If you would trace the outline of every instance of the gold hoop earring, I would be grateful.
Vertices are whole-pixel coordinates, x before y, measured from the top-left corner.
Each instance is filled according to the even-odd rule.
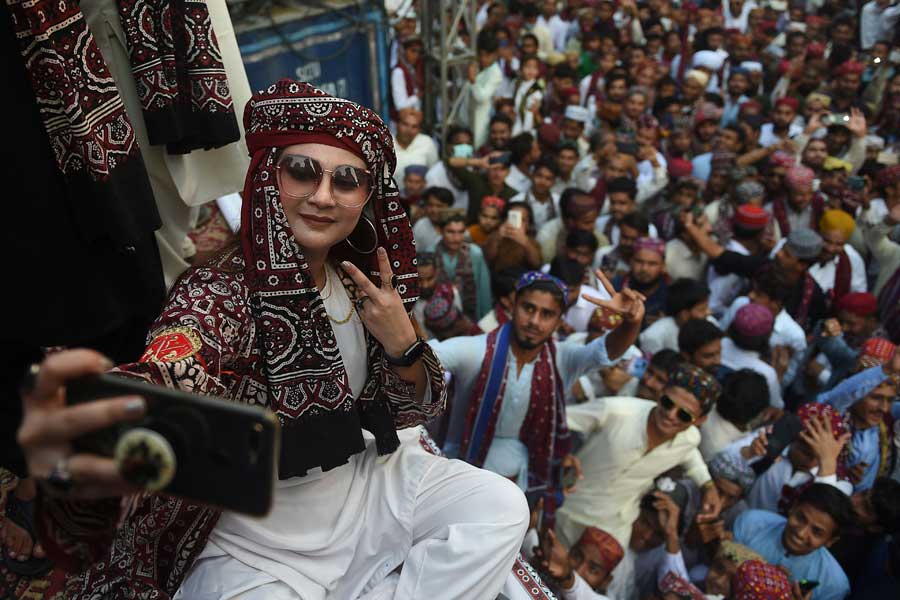
[[[374,241],[372,247],[367,251],[361,249],[351,242],[351,237],[349,236],[344,240],[347,244],[349,246],[358,253],[366,255],[374,253],[378,246],[378,232],[373,222],[364,215],[360,218],[367,223],[373,232]]]

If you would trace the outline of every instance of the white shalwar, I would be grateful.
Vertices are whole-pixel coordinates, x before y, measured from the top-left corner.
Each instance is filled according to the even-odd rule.
[[[504,584],[528,525],[529,513],[523,494],[512,482],[462,462],[441,457],[426,449],[420,427],[399,431],[401,447],[390,455],[378,457],[373,437],[366,432],[366,450],[351,457],[346,465],[324,472],[318,468],[304,476],[277,481],[272,511],[260,519],[225,511],[174,600],[322,600],[450,598],[494,598]],[[346,365],[354,394],[358,395],[365,381],[366,357],[362,324],[355,313],[347,324],[334,326],[337,342]],[[339,284],[325,301],[327,312],[339,320],[350,310],[350,300]],[[339,282],[335,271],[329,268],[329,281]]]

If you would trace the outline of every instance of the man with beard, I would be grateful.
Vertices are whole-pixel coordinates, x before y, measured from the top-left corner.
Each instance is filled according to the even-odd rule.
[[[501,113],[497,113],[491,119],[489,123],[488,140],[486,144],[479,148],[476,154],[480,157],[487,156],[497,151],[504,152],[508,150],[508,145],[512,135],[513,123],[508,115]]]
[[[835,600],[843,598],[851,591],[845,574],[828,549],[839,537],[843,529],[851,524],[853,516],[850,500],[846,495],[829,484],[813,483],[800,494],[786,518],[776,513],[762,510],[750,510],[741,514],[734,525],[734,541],[743,544],[759,554],[772,565],[787,567],[792,582],[802,580],[817,581],[818,585],[813,592],[812,600]]]
[[[577,455],[583,467],[584,478],[557,513],[556,534],[564,544],[572,544],[589,525],[611,533],[623,547],[633,539],[632,526],[641,512],[641,499],[659,475],[679,465],[685,469],[686,475],[702,489],[702,502],[697,521],[708,522],[718,516],[721,508],[721,498],[698,449],[700,434],[699,429],[720,393],[720,386],[711,375],[692,365],[679,365],[670,375],[658,403],[636,398],[620,397],[599,398],[583,404],[568,407],[568,423],[570,428],[583,434],[586,440]]]
[[[799,103],[796,99],[789,97],[783,97],[776,101],[772,115],[772,121],[762,125],[759,143],[763,148],[778,144],[784,140],[792,138],[803,133],[803,128],[793,123],[799,109]]]
[[[557,278],[532,270],[521,277],[517,286],[511,321],[487,334],[474,337],[461,337],[431,343],[442,364],[457,382],[457,410],[451,421],[465,420],[458,456],[466,461],[510,478],[524,490],[543,490],[545,515],[552,515],[557,501],[554,493],[562,490],[559,468],[571,468],[580,474],[580,464],[570,453],[570,443],[565,416],[564,392],[582,375],[593,369],[612,365],[636,339],[644,312],[642,296],[630,290],[619,293],[600,274],[611,300],[594,299],[595,303],[622,315],[622,321],[618,328],[586,345],[570,342],[556,343],[552,337],[562,321],[568,296],[567,286]],[[456,443],[452,439],[447,454],[455,452]]]
[[[751,86],[749,72],[743,68],[735,67],[730,70],[727,86],[727,93],[725,97],[725,104],[722,117],[720,124],[724,126],[733,124],[737,122],[740,105],[751,99],[746,95]]]
[[[851,292],[865,292],[867,288],[865,262],[853,246],[847,243],[855,228],[854,218],[843,210],[829,209],[824,212],[819,222],[819,232],[823,239],[823,246],[819,261],[810,268],[809,273],[816,281],[822,290],[836,302]]]
[[[815,174],[810,168],[800,165],[795,165],[787,169],[785,176],[785,182],[788,192],[786,199],[782,196],[777,196],[772,200],[770,210],[778,224],[782,235],[787,236],[792,230],[807,228],[816,230],[824,212],[824,198],[813,189]]]
[[[614,280],[614,285],[618,290],[631,289],[636,291],[646,298],[645,303],[646,310],[642,329],[647,328],[665,315],[669,282],[665,272],[665,243],[660,239],[645,237],[635,240],[629,273]]]

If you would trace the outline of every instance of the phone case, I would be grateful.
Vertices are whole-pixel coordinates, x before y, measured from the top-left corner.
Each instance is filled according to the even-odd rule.
[[[71,404],[124,395],[139,395],[147,401],[147,412],[142,420],[119,425],[81,437],[73,444],[77,451],[94,453],[119,459],[125,444],[140,448],[143,442],[144,451],[166,455],[166,443],[174,455],[174,471],[168,483],[158,491],[242,513],[261,516],[267,514],[271,506],[279,446],[280,426],[274,414],[261,408],[244,405],[218,398],[197,395],[128,379],[124,377],[106,374],[72,381],[67,384],[67,403]],[[118,459],[121,470],[128,466]]]

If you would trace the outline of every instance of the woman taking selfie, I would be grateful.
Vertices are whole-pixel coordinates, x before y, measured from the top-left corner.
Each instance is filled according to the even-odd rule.
[[[282,423],[282,439],[273,510],[262,520],[156,494],[127,496],[127,502],[104,500],[130,492],[110,460],[70,453],[68,439],[116,421],[138,418],[144,410],[141,400],[105,400],[65,409],[61,390],[67,378],[104,371],[103,358],[84,350],[51,355],[37,371],[34,388],[24,397],[25,419],[19,434],[32,474],[43,480],[46,491],[40,516],[51,544],[82,560],[83,572],[70,580],[66,598],[121,598],[156,593],[187,599],[494,597],[500,590],[527,526],[527,507],[517,487],[496,475],[426,453],[415,428],[444,409],[446,394],[442,367],[428,346],[419,340],[405,309],[417,300],[417,274],[412,233],[392,178],[395,160],[390,132],[375,113],[350,101],[331,97],[307,84],[284,80],[253,96],[245,111],[246,136],[252,159],[245,183],[240,246],[185,274],[174,287],[165,310],[150,330],[148,347],[140,362],[117,367],[123,376],[269,408]],[[241,494],[241,480],[221,482]],[[98,541],[103,523],[111,535]]]

